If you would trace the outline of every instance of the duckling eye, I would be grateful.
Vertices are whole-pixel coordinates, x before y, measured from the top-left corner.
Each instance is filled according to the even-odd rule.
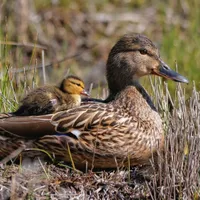
[[[75,84],[79,87],[82,87],[80,88],[84,89],[84,85],[83,87],[80,83]]]
[[[148,54],[148,51],[145,49],[140,49],[139,52],[143,55]]]

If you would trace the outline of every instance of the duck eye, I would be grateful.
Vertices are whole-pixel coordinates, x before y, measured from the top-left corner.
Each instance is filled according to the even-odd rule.
[[[140,49],[139,52],[143,55],[147,54],[149,52],[145,49]]]

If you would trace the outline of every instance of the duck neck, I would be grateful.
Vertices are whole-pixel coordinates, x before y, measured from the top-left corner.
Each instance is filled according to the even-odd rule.
[[[142,94],[143,97],[151,108],[155,111],[157,111],[157,110],[154,105],[149,95],[146,91],[141,85],[139,82],[139,81],[135,82],[134,81],[134,85],[138,91]]]
[[[141,85],[138,80],[134,80],[134,82],[133,80],[131,84],[128,85],[134,86],[138,91],[139,92],[141,93],[143,97],[151,108],[152,109],[155,111],[157,111],[157,110],[154,105],[150,97],[146,91]],[[116,95],[121,91],[112,92],[111,90],[109,96],[105,99],[105,103],[107,103],[114,100]]]

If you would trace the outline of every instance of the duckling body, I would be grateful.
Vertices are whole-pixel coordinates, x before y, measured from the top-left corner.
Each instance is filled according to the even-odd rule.
[[[52,86],[44,86],[36,89],[32,91],[23,99],[19,108],[16,112],[12,113],[15,115],[19,116],[38,115],[43,115],[53,113],[60,111],[70,109],[79,106],[81,103],[81,95],[87,95],[87,94],[84,89],[84,84],[82,80],[77,77],[73,76],[69,76],[63,80],[60,87]]]
[[[86,166],[98,168],[112,168],[127,165],[129,162],[131,166],[138,165],[149,164],[152,157],[156,157],[158,152],[163,151],[164,141],[164,133],[162,125],[162,121],[145,89],[139,84],[139,78],[146,75],[154,74],[180,82],[188,82],[187,79],[170,69],[161,59],[158,51],[154,44],[145,36],[141,35],[130,34],[122,37],[112,49],[109,55],[107,65],[107,76],[108,86],[110,93],[106,103],[92,103],[79,106],[79,107],[53,114],[50,121],[53,129],[45,131],[45,126],[41,126],[42,131],[36,131],[33,126],[31,135],[35,133],[37,135],[32,142],[27,144],[27,147],[35,147],[40,149],[44,149],[48,152],[53,154],[57,158],[70,163],[74,163],[76,168],[85,168]],[[14,124],[14,120],[8,120],[0,120],[0,126],[9,131],[8,125],[8,121]],[[16,132],[16,128],[14,133],[21,137],[26,138],[28,137],[27,133],[22,131]],[[30,119],[23,118],[22,121],[31,125]],[[6,143],[0,140],[1,144],[0,153],[3,145],[6,146]],[[46,123],[50,120],[45,118],[42,123]],[[5,136],[7,134],[3,130],[0,134]],[[32,122],[35,119],[31,118]]]

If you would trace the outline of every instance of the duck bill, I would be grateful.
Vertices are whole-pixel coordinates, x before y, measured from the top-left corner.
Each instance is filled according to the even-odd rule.
[[[88,97],[89,95],[87,91],[83,90],[81,93],[81,95],[86,96]]]
[[[188,83],[189,81],[183,76],[171,69],[169,69],[171,68],[162,61],[159,62],[161,63],[158,69],[154,69],[152,73],[153,74],[163,77],[167,79],[170,79],[177,82]]]

